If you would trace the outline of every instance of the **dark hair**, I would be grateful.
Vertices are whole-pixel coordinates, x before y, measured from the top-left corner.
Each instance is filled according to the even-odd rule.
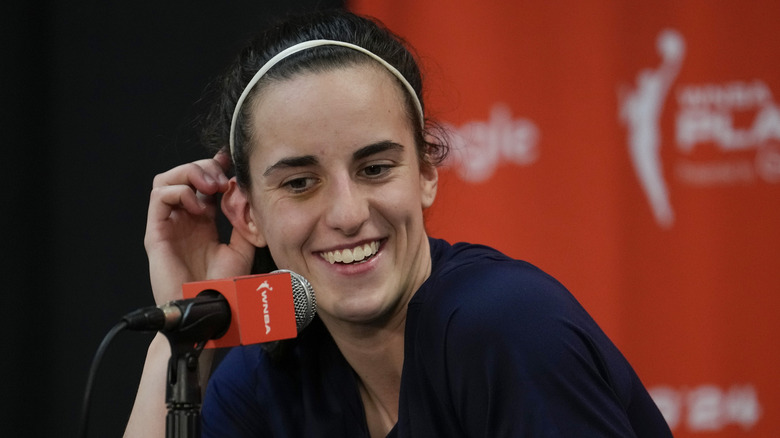
[[[205,145],[214,150],[228,149],[231,121],[237,100],[252,77],[268,60],[283,50],[300,42],[317,39],[338,40],[358,45],[374,53],[396,68],[411,85],[423,106],[422,76],[415,58],[401,38],[395,35],[376,20],[362,17],[340,9],[316,12],[291,18],[272,27],[259,35],[249,43],[217,84],[220,88],[214,105],[204,120],[202,139]],[[250,150],[249,141],[252,131],[250,112],[254,98],[263,86],[274,81],[285,80],[300,72],[323,72],[347,66],[376,62],[364,54],[349,48],[337,46],[319,46],[302,51],[288,57],[273,67],[254,88],[242,106],[237,122],[235,137],[234,167],[239,185],[246,188],[250,186],[248,159]],[[448,148],[439,125],[429,120],[420,121],[412,99],[399,80],[406,100],[407,113],[415,133],[416,148],[422,165],[439,165],[446,157]]]

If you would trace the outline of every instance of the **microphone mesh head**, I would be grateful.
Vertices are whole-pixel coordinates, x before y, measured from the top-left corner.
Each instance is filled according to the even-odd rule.
[[[285,272],[290,274],[291,278],[293,296],[297,330],[299,333],[312,321],[316,313],[316,301],[314,292],[312,287],[308,280],[293,271],[285,270],[277,270],[276,272]]]

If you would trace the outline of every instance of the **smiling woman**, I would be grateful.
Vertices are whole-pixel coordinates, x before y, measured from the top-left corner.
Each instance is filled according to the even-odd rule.
[[[235,347],[209,380],[202,416],[204,436],[352,437],[415,436],[669,436],[668,428],[629,364],[563,286],[534,267],[482,246],[450,243],[427,236],[422,212],[433,204],[438,186],[437,164],[446,156],[447,145],[437,141],[423,113],[421,76],[415,60],[398,38],[372,20],[339,11],[300,17],[279,25],[250,44],[224,78],[224,91],[209,119],[208,137],[219,150],[214,158],[183,165],[157,176],[151,198],[146,238],[156,299],[161,302],[177,298],[182,282],[249,274],[256,249],[265,247],[278,267],[296,272],[309,280],[317,292],[318,316],[298,337],[273,354],[259,346]],[[127,436],[159,436],[164,428],[161,387],[167,358],[163,339],[152,342]],[[218,243],[214,222],[216,194],[222,194],[221,208],[234,227],[229,244]],[[237,176],[226,178],[232,162]]]
[[[427,277],[430,269],[429,247],[423,224],[422,210],[431,205],[435,196],[437,177],[436,168],[417,159],[414,130],[420,124],[410,121],[405,109],[404,90],[388,71],[368,57],[363,57],[368,64],[350,65],[321,72],[300,72],[282,81],[272,82],[252,104],[250,147],[249,170],[251,185],[242,191],[235,182],[225,193],[223,209],[237,231],[257,247],[267,246],[276,264],[299,273],[317,285],[320,318],[329,326],[334,337],[339,338],[337,321],[345,319],[367,323],[377,319],[401,319],[409,299]],[[375,256],[354,264],[353,248],[362,253],[362,246],[373,244],[379,247]],[[343,261],[337,264],[323,263],[321,253],[340,252]]]

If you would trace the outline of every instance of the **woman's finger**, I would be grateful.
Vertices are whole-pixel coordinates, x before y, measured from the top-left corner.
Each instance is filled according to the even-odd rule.
[[[154,188],[166,186],[187,185],[200,192],[209,195],[219,192],[223,192],[227,189],[228,181],[221,163],[212,158],[181,165],[158,175],[154,178],[153,183]]]
[[[174,209],[181,208],[193,215],[199,215],[204,214],[208,206],[206,200],[198,196],[189,186],[183,185],[177,185],[175,186],[167,186],[157,187],[153,189],[150,197],[148,216],[148,221],[163,221],[169,218]]]
[[[221,149],[213,158],[213,160],[218,163],[223,171],[226,172],[229,170],[232,165],[232,159],[230,153],[225,149]]]

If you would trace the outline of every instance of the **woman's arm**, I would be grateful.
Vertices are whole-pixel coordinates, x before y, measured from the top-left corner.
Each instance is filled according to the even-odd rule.
[[[181,285],[187,282],[244,275],[250,272],[255,248],[238,233],[232,233],[230,242],[226,244],[219,242],[215,219],[218,207],[214,195],[226,192],[235,181],[228,181],[225,172],[230,164],[230,158],[224,153],[218,153],[214,158],[181,165],[155,177],[150,200],[144,244],[149,258],[151,286],[157,305],[182,298]],[[150,344],[134,406],[125,433],[126,437],[164,436],[166,415],[165,396],[167,366],[170,356],[170,349],[166,337],[158,334]],[[201,370],[209,370],[211,354],[204,353],[201,358]]]

